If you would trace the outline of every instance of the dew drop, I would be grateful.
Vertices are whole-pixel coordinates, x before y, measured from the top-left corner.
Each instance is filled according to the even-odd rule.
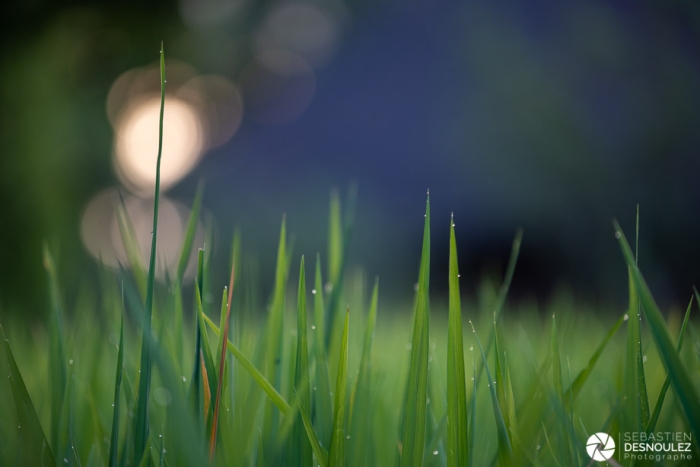
[[[74,363],[73,359],[70,359],[69,362],[70,366],[71,365]]]
[[[618,231],[615,232],[615,237],[616,239],[620,239],[621,237],[621,233]]]
[[[643,361],[645,364],[647,360],[647,356],[645,354],[643,357]]]
[[[110,405],[113,407],[116,405],[113,403]]]
[[[474,350],[473,346],[470,346],[469,350],[472,351]]]
[[[182,381],[185,382],[186,382],[186,377],[184,376],[182,376]]]
[[[625,314],[623,320],[626,321],[630,318],[629,317],[628,314]]]
[[[346,435],[346,439],[350,439],[350,435]]]
[[[461,276],[461,274],[458,274],[457,277],[460,278]]]
[[[316,289],[312,289],[311,293],[312,291],[312,294],[316,294]]]
[[[311,327],[312,330],[315,330],[316,328],[315,324],[314,326],[313,324]]]
[[[159,438],[162,438],[162,434],[159,434]]]
[[[438,450],[434,450],[436,451],[433,451],[433,455],[438,455]]]
[[[411,350],[412,348],[412,344],[410,343],[406,343],[405,345],[405,349],[407,350]]]
[[[538,450],[540,450],[540,445],[539,445],[535,448]]]
[[[66,463],[67,465],[68,461],[67,458],[65,458],[63,459],[64,463]]]

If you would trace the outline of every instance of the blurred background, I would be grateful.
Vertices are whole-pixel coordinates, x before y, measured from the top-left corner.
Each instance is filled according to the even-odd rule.
[[[524,244],[513,287],[515,296],[544,301],[562,285],[589,303],[625,306],[626,272],[610,221],[616,217],[632,239],[637,202],[641,205],[640,266],[663,304],[687,302],[693,283],[700,283],[700,184],[700,10],[695,2],[531,2],[517,6],[491,2],[363,0],[184,0],[164,2],[5,1],[0,8],[0,305],[2,312],[41,315],[48,310],[47,285],[41,261],[41,243],[46,239],[57,255],[67,301],[93,279],[98,258],[112,268],[125,261],[114,206],[123,198],[145,252],[148,248],[157,141],[159,76],[156,68],[161,40],[165,42],[167,83],[160,239],[160,274],[172,267],[199,179],[205,180],[204,209],[196,245],[211,231],[215,258],[226,265],[233,226],[241,227],[245,249],[258,259],[262,284],[270,283],[279,227],[284,212],[295,239],[295,257],[326,251],[329,195],[336,188],[342,198],[354,183],[359,190],[349,268],[363,267],[368,277],[381,276],[383,297],[410,299],[417,275],[426,189],[430,188],[433,219],[433,291],[446,290],[449,213],[454,211],[465,291],[472,293],[483,274],[503,272],[516,228],[524,228]]]

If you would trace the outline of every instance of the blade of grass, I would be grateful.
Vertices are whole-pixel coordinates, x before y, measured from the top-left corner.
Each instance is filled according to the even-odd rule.
[[[67,448],[59,443],[60,425],[64,397],[67,384],[67,376],[63,321],[56,267],[47,243],[43,244],[43,263],[48,275],[51,305],[52,323],[50,340],[51,344],[50,371],[52,388],[54,388],[51,392],[51,442],[53,449],[57,452],[62,452]]]
[[[563,390],[563,378],[561,368],[561,358],[558,343],[556,320],[554,313],[552,316],[551,339],[552,370],[554,391],[555,396],[559,404],[561,404],[561,408],[565,408],[567,405]],[[573,463],[568,441],[560,443],[562,450],[562,455],[566,465],[571,465]],[[562,439],[566,439],[565,428],[566,424],[559,424],[560,432]]]
[[[264,343],[265,347],[265,364],[264,368],[266,379],[271,382],[278,392],[281,387],[281,349],[283,338],[282,331],[284,318],[285,298],[288,271],[286,229],[286,218],[283,216],[278,247],[274,290],[267,325],[267,335]],[[278,415],[274,412],[274,408],[268,404],[265,408],[263,431],[266,435],[277,431]]]
[[[227,339],[227,348],[233,355],[241,365],[250,375],[261,389],[265,392],[269,399],[278,409],[283,415],[288,416],[291,414],[292,410],[290,406],[273,386],[254,365],[231,341]],[[219,335],[219,329],[210,318],[205,315],[203,317],[205,322],[215,335]]]
[[[586,366],[577,376],[571,385],[567,390],[565,396],[568,401],[570,393],[574,401],[575,401],[583,386],[587,380],[605,348],[621,326],[624,321],[624,316],[621,316],[618,320],[607,333],[589,360]]]
[[[165,69],[163,45],[161,43],[160,60],[161,90],[160,119],[159,126],[159,143],[156,170],[153,225],[150,257],[146,293],[145,318],[141,354],[141,365],[137,409],[135,421],[135,458],[140,459],[145,451],[149,431],[148,416],[148,402],[150,394],[151,372],[151,322],[155,281],[156,251],[159,206],[160,188],[160,173],[163,139],[163,125],[165,94]]]
[[[119,422],[120,400],[120,391],[122,379],[124,345],[124,292],[122,283],[122,312],[120,329],[119,346],[117,360],[114,395],[113,410],[113,415],[110,448],[109,459],[109,467],[117,467],[117,461],[119,434]]]
[[[202,344],[202,338],[201,327],[199,317],[199,305],[195,297],[195,347],[194,351],[192,376],[190,381],[189,396],[195,418],[195,423],[201,423],[203,408],[203,401],[204,397],[202,379],[202,367],[200,363],[200,359]],[[204,257],[204,250],[199,248],[198,253],[197,278],[195,281],[195,295],[199,294],[200,300],[201,301],[202,290],[204,277],[203,271]]]
[[[618,240],[622,249],[624,257],[630,269],[639,294],[643,313],[649,323],[651,332],[665,366],[671,378],[673,386],[689,427],[693,432],[695,437],[700,436],[700,402],[692,382],[683,366],[675,350],[665,322],[661,313],[641,273],[637,267],[630,247],[618,223],[614,221],[614,226]]]
[[[657,422],[662,408],[666,393],[671,383],[671,375],[669,374],[666,378],[660,391],[653,411],[648,423],[645,428],[645,432],[648,434],[654,431]],[[686,311],[676,346],[676,351],[679,355],[682,348],[685,332],[689,321],[691,309],[692,309],[693,298],[692,295]],[[696,296],[700,304],[700,298],[696,289],[694,287],[695,298]]]
[[[183,277],[188,264],[197,228],[197,224],[201,208],[204,188],[204,184],[201,179],[198,184],[197,189],[186,228],[184,239],[180,253],[177,271],[177,283],[182,284]]]
[[[499,404],[495,386],[488,366],[488,362],[485,353],[472,322],[469,321],[476,339],[479,349],[481,353],[484,367],[489,382],[488,385],[490,391],[498,437],[498,457],[500,466],[509,466],[513,464],[513,451],[508,430],[505,423],[502,410]]]
[[[320,260],[320,255],[316,255],[315,286],[312,292],[314,296],[314,324],[316,328],[314,335],[315,373],[315,385],[317,389],[314,393],[315,411],[315,418],[320,442],[328,447],[332,431],[332,418],[333,410],[330,386],[330,380],[326,350],[324,338],[325,334],[323,288]]]
[[[202,380],[204,388],[204,407],[203,418],[206,424],[207,433],[210,433],[210,425],[213,420],[213,404],[210,403],[212,398],[212,388],[218,387],[218,380],[215,367],[205,323],[203,317],[205,316],[199,286],[195,286],[195,296],[198,313],[197,314],[201,339],[201,344],[199,360],[202,366]]]
[[[311,407],[311,403],[309,391],[308,352],[307,335],[306,312],[306,296],[305,273],[304,257],[302,255],[300,265],[297,308],[297,341],[294,380],[294,391],[299,408]],[[312,462],[312,452],[311,445],[304,428],[303,422],[299,417],[295,417],[291,444],[292,450],[291,466],[310,466]]]
[[[3,339],[9,367],[9,378],[18,418],[20,424],[18,428],[20,430],[18,459],[22,459],[23,465],[32,465],[51,466],[56,465],[56,461],[49,445],[30,397],[16,362],[3,328],[0,323],[0,333]],[[28,457],[21,456],[26,452]]]
[[[229,328],[235,272],[235,259],[232,263],[225,313],[222,309],[222,317],[225,316],[224,332],[219,335],[219,341],[218,348],[220,357],[219,362],[218,385],[217,383],[212,426],[210,438],[210,445],[209,450],[210,462],[212,462],[214,457],[216,442],[221,394],[225,379],[224,374],[226,358],[226,348],[224,344],[226,338],[229,334]]]
[[[319,466],[324,467],[328,467],[328,452],[322,447],[316,434],[309,416],[303,406],[299,405],[300,413],[307,436],[310,443]]]
[[[467,414],[466,383],[463,342],[459,281],[458,261],[456,243],[454,218],[452,217],[450,223],[449,281],[449,310],[447,368],[447,463],[448,467],[456,467],[465,465],[469,456]]]
[[[424,226],[424,232],[415,311],[412,345],[404,414],[402,441],[401,467],[419,467],[423,464],[426,430],[428,370],[429,342],[429,299],[428,294],[429,286],[430,250],[430,205],[428,192]]]
[[[325,343],[327,350],[331,344],[332,339],[338,335],[334,331],[341,331],[340,323],[336,321],[336,316],[340,314],[340,304],[343,288],[346,261],[354,224],[354,215],[357,192],[356,184],[351,184],[348,193],[345,219],[341,224],[341,204],[337,192],[331,192],[331,200],[329,222],[329,281],[331,285],[331,293],[326,312],[326,324]]]
[[[367,464],[368,448],[372,426],[372,400],[370,392],[372,369],[371,365],[372,351],[377,316],[379,279],[377,278],[373,289],[364,337],[363,347],[355,393],[355,400],[350,411],[351,445],[349,452],[351,465],[359,467]]]
[[[345,416],[346,396],[348,353],[349,313],[347,310],[341,341],[335,390],[333,432],[331,438],[328,463],[329,467],[343,467],[345,464]]]

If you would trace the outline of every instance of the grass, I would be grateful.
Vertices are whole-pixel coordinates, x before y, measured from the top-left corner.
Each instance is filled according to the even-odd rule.
[[[137,264],[131,272],[100,270],[100,288],[70,304],[63,299],[58,273],[48,246],[43,249],[51,300],[51,318],[45,325],[29,329],[22,323],[5,317],[0,363],[8,375],[0,379],[0,465],[86,465],[357,466],[369,465],[444,466],[590,465],[585,442],[592,433],[608,432],[616,439],[621,432],[683,431],[700,436],[700,341],[691,301],[684,313],[673,309],[662,315],[619,225],[614,224],[629,278],[629,308],[602,315],[562,296],[543,307],[507,302],[510,281],[517,280],[516,265],[523,232],[516,233],[511,258],[502,281],[482,280],[477,298],[461,299],[455,224],[431,233],[430,202],[426,203],[422,252],[412,252],[420,269],[412,314],[381,302],[378,280],[369,288],[361,274],[347,268],[347,250],[353,227],[354,189],[344,207],[337,193],[331,196],[326,274],[320,254],[314,260],[312,290],[309,294],[304,256],[295,257],[283,218],[268,312],[262,313],[254,297],[255,280],[247,275],[245,241],[238,232],[231,243],[230,276],[222,279],[221,306],[202,299],[215,281],[210,277],[211,248],[199,251],[196,279],[183,279],[191,249],[203,192],[199,187],[175,276],[160,284],[155,282],[157,215],[154,219],[152,249],[147,272]],[[430,239],[435,234],[449,238],[448,306],[430,305]],[[133,227],[124,209],[118,221],[127,252],[137,256]],[[290,269],[299,262],[298,286],[290,287]],[[165,92],[163,56],[161,51],[162,97]],[[157,180],[154,205],[157,214],[159,195]]]

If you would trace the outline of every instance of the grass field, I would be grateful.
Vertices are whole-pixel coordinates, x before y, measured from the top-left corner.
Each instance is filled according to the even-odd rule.
[[[100,288],[81,295],[74,303],[66,304],[50,249],[45,247],[44,260],[52,299],[50,320],[36,328],[12,318],[4,318],[0,365],[8,375],[0,379],[0,465],[199,465],[374,466],[591,465],[586,443],[592,433],[606,432],[618,441],[621,433],[683,432],[691,436],[691,459],[659,462],[663,465],[697,465],[700,428],[700,340],[692,301],[685,310],[660,311],[636,264],[636,256],[618,225],[614,230],[629,269],[629,309],[594,313],[562,294],[542,310],[530,305],[509,306],[506,293],[514,276],[522,235],[517,233],[508,267],[500,282],[480,281],[478,297],[461,302],[459,281],[476,281],[459,275],[454,225],[450,219],[431,220],[428,199],[422,250],[408,253],[421,263],[412,307],[403,311],[381,301],[380,284],[344,267],[352,226],[351,209],[342,210],[338,198],[331,198],[328,247],[323,259],[295,256],[282,220],[276,270],[261,272],[275,279],[267,301],[258,299],[241,234],[232,239],[229,286],[214,291],[210,270],[210,252],[199,250],[196,279],[184,281],[186,267],[201,204],[201,190],[196,197],[178,271],[163,284],[155,282],[157,215],[149,265],[141,268],[129,218],[120,217],[125,248],[133,260],[131,271],[100,270]],[[436,301],[446,306],[430,306],[430,236],[450,236],[449,295]],[[621,456],[621,446],[611,463],[634,464]],[[157,180],[155,201],[157,213],[159,185]],[[213,293],[217,301],[202,300]]]

